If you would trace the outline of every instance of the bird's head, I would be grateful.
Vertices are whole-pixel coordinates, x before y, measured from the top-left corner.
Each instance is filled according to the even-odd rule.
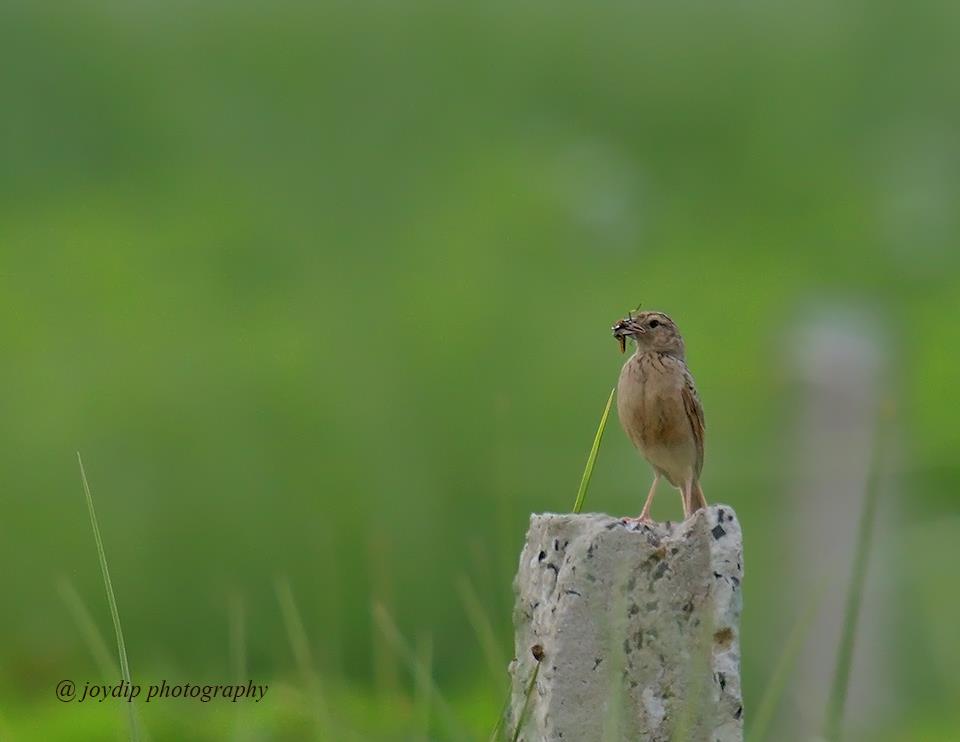
[[[639,351],[653,351],[673,354],[680,358],[684,358],[684,345],[682,337],[676,325],[671,318],[662,312],[652,311],[629,313],[627,317],[617,322],[612,328],[613,335],[620,345],[621,352],[625,351],[627,338],[632,338],[636,344]]]

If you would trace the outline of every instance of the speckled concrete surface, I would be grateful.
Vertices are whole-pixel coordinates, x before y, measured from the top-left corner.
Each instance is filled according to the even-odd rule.
[[[533,514],[515,582],[515,660],[511,663],[512,701],[504,726],[510,738],[520,716],[527,686],[537,663],[533,647],[542,648],[542,660],[519,738],[528,742],[674,741],[742,742],[743,714],[740,686],[739,624],[743,570],[741,529],[732,508],[715,504],[681,524],[623,525],[620,520],[601,514]]]

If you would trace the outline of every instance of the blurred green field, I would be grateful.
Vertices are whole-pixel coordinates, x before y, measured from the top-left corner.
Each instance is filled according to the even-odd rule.
[[[960,360],[960,95],[960,7],[941,3],[581,5],[569,3],[118,3],[107,1],[55,6],[14,1],[0,6],[0,390],[0,596],[0,740],[115,739],[125,720],[115,707],[57,703],[52,690],[61,678],[96,682],[102,673],[56,587],[66,577],[112,646],[110,622],[75,460],[81,450],[92,485],[135,678],[231,682],[230,605],[242,603],[247,674],[278,691],[258,708],[162,706],[144,711],[152,739],[303,739],[316,732],[316,705],[298,668],[274,589],[278,578],[290,579],[337,740],[455,739],[434,698],[425,724],[424,693],[372,620],[372,603],[385,605],[408,643],[429,652],[437,685],[465,733],[489,734],[507,686],[471,626],[462,586],[476,593],[504,662],[511,656],[511,581],[529,512],[570,509],[598,416],[622,361],[607,328],[636,302],[671,313],[683,329],[709,426],[703,487],[709,499],[735,505],[747,538],[742,674],[748,716],[767,683],[797,600],[782,556],[791,521],[789,447],[801,399],[789,366],[794,339],[812,314],[852,311],[879,329],[902,441],[893,495],[898,557],[887,573],[893,700],[880,716],[850,726],[870,740],[956,740],[960,729],[960,596],[954,588],[960,518],[956,374]],[[649,483],[647,468],[611,419],[585,509],[635,514]],[[676,519],[680,501],[665,490],[654,516]],[[806,739],[819,730],[783,723],[777,740]]]

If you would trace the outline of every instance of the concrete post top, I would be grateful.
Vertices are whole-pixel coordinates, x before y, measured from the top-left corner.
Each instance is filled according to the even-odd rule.
[[[527,684],[537,663],[531,649],[538,646],[543,653],[520,739],[534,740],[648,740],[703,739],[737,742],[743,739],[739,673],[739,623],[743,574],[742,535],[736,514],[728,505],[715,505],[698,512],[682,523],[628,524],[605,514],[532,514],[515,584],[516,659],[511,665],[514,693],[509,721],[515,724],[520,718]]]
[[[691,533],[709,525],[711,530],[720,527],[715,537],[718,541],[730,532],[731,538],[742,545],[742,537],[735,511],[730,505],[716,504],[698,511],[685,521],[673,521],[642,523],[630,522],[625,524],[622,519],[602,513],[532,513],[530,517],[530,529],[539,528],[572,528],[580,531],[602,527],[609,530],[620,529],[628,533],[637,533],[649,539],[689,538]]]

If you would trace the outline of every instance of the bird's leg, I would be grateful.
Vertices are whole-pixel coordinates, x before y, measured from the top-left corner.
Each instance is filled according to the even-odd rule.
[[[698,480],[693,480],[690,487],[689,506],[691,514],[701,509],[704,509],[708,507],[702,488]]]
[[[688,518],[697,511],[707,507],[707,503],[703,494],[702,488],[697,480],[686,481],[681,489],[684,513],[684,519]]]
[[[682,499],[682,504],[683,508],[684,520],[690,517],[692,513],[691,497],[692,489],[692,481],[685,481],[680,489]]]
[[[652,504],[660,477],[660,473],[656,473],[650,489],[641,513],[637,518],[623,518],[624,522],[632,522],[643,523],[652,522],[649,512]]]

